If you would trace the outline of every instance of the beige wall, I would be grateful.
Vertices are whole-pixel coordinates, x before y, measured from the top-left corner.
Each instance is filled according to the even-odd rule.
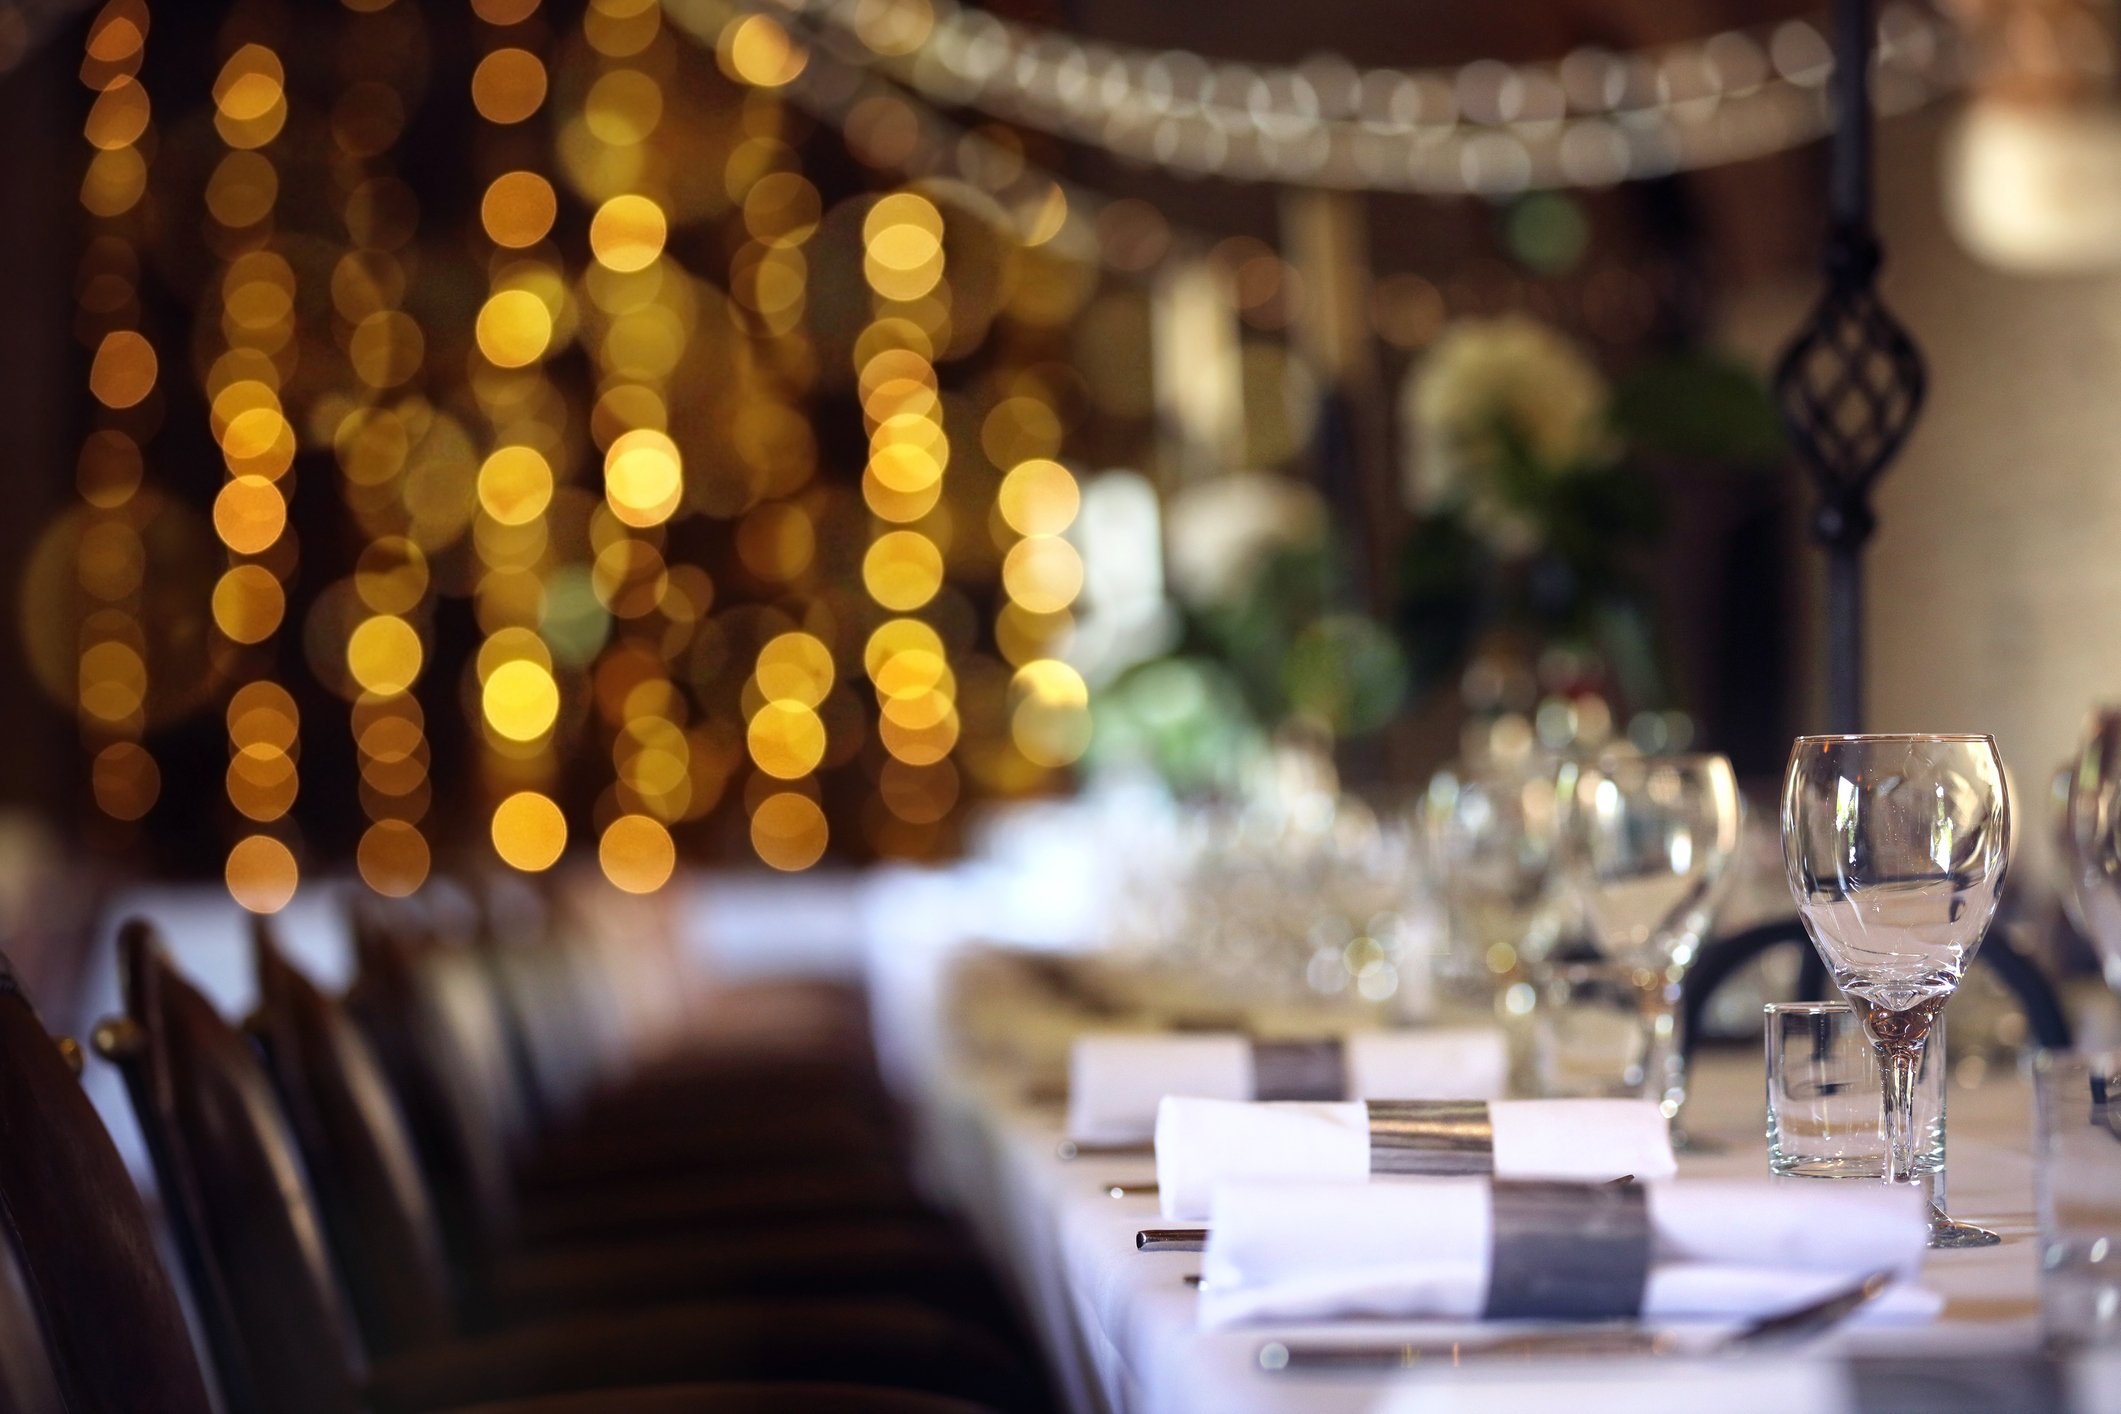
[[[1929,357],[1930,397],[1918,429],[1877,496],[1882,530],[1873,544],[1868,622],[1870,727],[1877,730],[1987,730],[1997,735],[2019,794],[2022,864],[2045,874],[2049,861],[2046,788],[2094,702],[2121,698],[2121,275],[2034,278],[2001,273],[1969,257],[1943,223],[1939,146],[1951,115],[1942,111],[1889,123],[1879,132],[1878,181],[1888,301]],[[1737,336],[1751,349],[1771,349],[1792,327],[1810,290],[1758,290],[1735,311]]]

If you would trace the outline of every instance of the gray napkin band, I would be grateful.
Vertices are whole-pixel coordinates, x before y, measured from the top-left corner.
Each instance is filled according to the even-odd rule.
[[[1369,1133],[1370,1172],[1374,1175],[1483,1176],[1493,1173],[1493,1127],[1486,1101],[1375,1100],[1367,1102]]]
[[[1338,1038],[1300,1041],[1252,1041],[1253,1079],[1253,1098],[1263,1101],[1339,1101],[1347,1095],[1347,1070],[1343,1044]]]
[[[1645,1187],[1635,1183],[1593,1185],[1506,1181],[1493,1184],[1489,1284],[1483,1316],[1488,1319],[1616,1320],[1639,1317],[1649,1273],[1652,1247]]]

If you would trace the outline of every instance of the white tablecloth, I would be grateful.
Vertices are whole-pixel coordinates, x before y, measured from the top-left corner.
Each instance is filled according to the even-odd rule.
[[[1153,1161],[1145,1156],[1059,1158],[1059,1109],[1021,1101],[991,1079],[946,1062],[933,1070],[919,1103],[932,1175],[961,1204],[1023,1294],[1073,1410],[1123,1414],[1229,1414],[1298,1408],[1310,1413],[1537,1407],[1540,1392],[1568,1390],[1570,1414],[1588,1414],[1604,1406],[1642,1408],[1644,1368],[1632,1362],[1335,1376],[1262,1372],[1257,1353],[1267,1340],[1395,1341],[1467,1329],[1407,1323],[1290,1327],[1210,1333],[1196,1328],[1196,1294],[1183,1277],[1199,1270],[1199,1253],[1138,1253],[1135,1232],[1161,1224],[1154,1197],[1112,1198],[1110,1186],[1153,1182]],[[1845,1377],[1831,1357],[1839,1353],[1938,1354],[2025,1353],[2037,1345],[2031,1166],[2026,1150],[2030,1088],[2016,1076],[1950,1097],[1950,1195],[1953,1211],[2001,1232],[2000,1247],[1931,1253],[1924,1280],[1948,1299],[1940,1322],[1920,1328],[1849,1328],[1810,1348],[1820,1358],[1695,1366],[1661,1359],[1654,1369],[1658,1407],[1679,1407],[1697,1395],[1725,1414],[1755,1410],[1820,1414],[1846,1407]],[[1765,1170],[1759,1059],[1746,1054],[1713,1057],[1699,1069],[1690,1127],[1723,1148],[1681,1158],[1681,1176],[1760,1176]]]

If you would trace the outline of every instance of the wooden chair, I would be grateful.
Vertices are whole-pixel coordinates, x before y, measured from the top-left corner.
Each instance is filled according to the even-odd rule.
[[[260,992],[282,1019],[259,1027],[283,1060],[282,1082],[301,1086],[304,1129],[322,1146],[309,1165],[339,1191],[320,1208],[267,1070],[249,1044],[169,965],[143,924],[122,935],[127,1016],[102,1028],[102,1047],[122,1064],[195,1286],[233,1414],[429,1410],[490,1399],[713,1381],[818,1380],[977,1395],[1008,1407],[1036,1407],[1037,1389],[1005,1351],[929,1311],[843,1304],[699,1303],[515,1324],[480,1336],[463,1331],[438,1272],[438,1240],[403,1163],[406,1141],[375,1103],[382,1085],[351,1027],[310,1035],[289,1002],[303,979],[277,960]],[[335,1237],[361,1275],[346,1284],[378,1304],[367,1313],[396,1348],[373,1355],[342,1290],[328,1229],[348,1223]]]
[[[1013,1338],[1018,1328],[992,1277],[968,1243],[937,1219],[900,1206],[875,1214],[833,1207],[800,1224],[770,1222],[776,1190],[800,1195],[805,1185],[859,1159],[814,1155],[805,1163],[769,1159],[770,1187],[748,1182],[744,1167],[720,1162],[772,1149],[771,1131],[725,1129],[700,1139],[699,1165],[657,1166],[647,1178],[647,1212],[669,1224],[661,1230],[636,1219],[634,1175],[584,1175],[558,1195],[540,1193],[572,1217],[558,1238],[545,1244],[525,1217],[507,1130],[517,1104],[484,1099],[511,1083],[506,1049],[483,1018],[467,1023],[468,1005],[444,993],[477,977],[461,967],[469,951],[366,926],[358,932],[359,974],[346,1004],[384,1066],[429,1180],[457,1276],[481,1323],[533,1314],[720,1296],[899,1296],[944,1309]],[[686,1185],[714,1200],[732,1192],[766,1195],[757,1208],[690,1205],[672,1188]]]
[[[0,957],[0,1269],[0,1390],[0,1405],[17,1414],[140,1414],[211,1414],[212,1408],[184,1322],[178,1298],[159,1260],[148,1218],[128,1171],[78,1082],[79,1051],[49,1039],[4,959]]]
[[[4,958],[0,956],[0,1412],[22,1414],[213,1414],[214,1408],[170,1278],[161,1264],[143,1204],[107,1132],[77,1082],[80,1051],[48,1037]],[[483,1404],[478,1414],[797,1414],[826,1409],[853,1414],[977,1414],[978,1407],[951,1400],[838,1385],[736,1383],[688,1386]],[[278,1405],[271,1414],[310,1414],[304,1405]]]

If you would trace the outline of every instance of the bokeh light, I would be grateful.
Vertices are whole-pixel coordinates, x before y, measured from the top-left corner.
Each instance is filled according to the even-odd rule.
[[[487,723],[494,731],[511,740],[521,742],[533,741],[551,731],[560,706],[558,687],[548,667],[523,658],[498,664],[485,680],[482,693],[482,710]]]
[[[628,526],[645,527],[660,524],[674,514],[683,491],[682,463],[677,446],[668,434],[652,428],[636,428],[615,438],[606,454],[605,471],[606,498],[613,514]]]
[[[829,825],[820,807],[807,796],[794,792],[781,792],[768,796],[753,813],[751,821],[751,842],[759,858],[774,869],[793,872],[809,868],[821,858],[829,841]]]
[[[520,791],[505,798],[495,808],[491,823],[491,837],[496,853],[510,867],[527,872],[540,872],[550,868],[564,853],[568,836],[566,820],[558,805],[549,797],[537,791]]]
[[[357,846],[356,865],[363,880],[374,892],[391,897],[404,897],[416,892],[427,877],[431,866],[429,846],[417,826],[397,818],[375,821],[364,833]]]
[[[347,671],[364,690],[388,697],[405,691],[418,679],[425,653],[418,632],[404,619],[394,615],[375,615],[360,622],[349,637],[346,650]]]
[[[764,703],[752,717],[747,730],[747,744],[753,760],[761,771],[778,779],[795,780],[815,770],[825,754],[826,732],[815,710],[795,700],[777,700]]]
[[[651,893],[663,887],[675,868],[675,845],[665,825],[645,815],[631,814],[618,817],[604,830],[599,842],[599,865],[611,884],[629,893]]]
[[[548,234],[557,216],[557,196],[549,180],[532,171],[518,170],[501,174],[490,183],[481,200],[481,226],[496,246],[518,250],[534,246]]]
[[[642,270],[653,264],[661,254],[669,230],[664,211],[651,199],[637,194],[621,194],[605,202],[592,217],[589,234],[591,250],[599,264],[622,273]]]
[[[253,913],[267,914],[279,912],[293,898],[299,879],[299,869],[293,854],[286,845],[268,835],[254,834],[240,839],[229,852],[225,866],[225,882],[231,896],[240,906]]]

